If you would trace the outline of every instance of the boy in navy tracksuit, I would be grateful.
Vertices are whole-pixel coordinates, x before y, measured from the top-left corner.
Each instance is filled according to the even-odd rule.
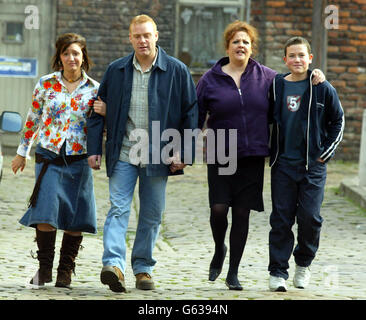
[[[299,37],[295,37],[288,40],[285,46],[285,55],[284,60],[291,73],[283,75],[277,75],[273,82],[273,100],[274,104],[273,117],[274,121],[271,145],[271,156],[270,160],[271,172],[272,211],[270,219],[271,229],[269,235],[269,248],[270,260],[268,269],[270,272],[269,287],[271,291],[287,291],[285,282],[288,278],[289,259],[293,250],[296,266],[293,284],[298,288],[305,288],[309,282],[310,276],[309,266],[314,258],[319,245],[319,239],[322,220],[320,209],[323,200],[326,177],[326,163],[334,154],[336,148],[342,139],[344,126],[344,114],[336,91],[332,85],[326,81],[314,87],[311,82],[312,74],[308,69],[312,59],[310,46],[306,39]],[[291,230],[296,218],[298,227],[297,234],[297,244],[294,250],[294,236]]]

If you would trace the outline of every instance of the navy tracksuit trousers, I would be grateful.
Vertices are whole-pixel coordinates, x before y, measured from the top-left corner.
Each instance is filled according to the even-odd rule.
[[[320,231],[323,219],[320,215],[320,210],[324,195],[324,190],[326,178],[326,164],[317,162],[309,166],[308,171],[302,166],[293,166],[277,161],[271,169],[272,212],[270,218],[271,229],[269,235],[269,255],[270,260],[268,269],[271,275],[281,277],[287,280],[288,276],[287,270],[289,266],[288,262],[292,252],[297,265],[304,267],[309,266],[314,258],[319,246]],[[294,235],[292,231],[292,227],[295,222],[295,218],[297,223],[297,244],[293,252],[294,242]]]

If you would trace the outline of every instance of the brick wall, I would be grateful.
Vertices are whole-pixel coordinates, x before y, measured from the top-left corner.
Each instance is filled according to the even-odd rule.
[[[362,125],[362,115],[363,111],[366,107],[366,0],[338,0],[333,3],[339,7],[339,30],[329,30],[328,35],[328,76],[332,83],[336,88],[339,94],[346,116],[346,128],[344,136],[344,141],[342,145],[343,156],[347,159],[358,158]]]
[[[160,33],[159,44],[170,54],[174,54],[175,22],[175,0],[137,0],[133,1],[111,0],[58,0],[57,29],[57,35],[66,32],[77,32],[85,36],[87,40],[89,53],[95,64],[89,73],[95,80],[100,80],[108,64],[112,61],[131,52],[131,48],[128,38],[128,28],[131,18],[137,14],[146,13],[155,18]],[[360,138],[362,123],[362,112],[366,107],[366,0],[328,0],[328,5],[332,4],[339,7],[339,30],[328,30],[328,59],[327,78],[337,90],[343,105],[346,117],[346,125],[344,139],[336,154],[336,158],[358,160]],[[251,23],[257,27],[260,33],[260,50],[256,59],[279,72],[287,71],[282,60],[284,43],[291,36],[299,35],[311,40],[312,18],[312,0],[252,0],[251,17]]]
[[[328,30],[327,78],[337,90],[345,112],[346,124],[343,141],[336,154],[336,159],[358,160],[362,123],[362,113],[366,106],[366,0],[329,0],[327,5],[336,5],[339,10],[339,29]],[[252,18],[251,23],[257,27],[260,33],[261,39],[260,53],[257,59],[266,65],[280,72],[287,71],[282,60],[284,43],[289,37],[298,35],[305,37],[311,42],[312,17],[312,0],[288,0],[284,1],[252,0]]]
[[[92,59],[94,63],[94,67],[90,70],[89,75],[98,81],[100,81],[108,64],[114,60],[130,53],[132,49],[128,37],[128,30],[130,21],[135,15],[144,13],[153,17],[157,24],[159,33],[159,39],[158,43],[171,55],[174,50],[174,43],[173,38],[175,19],[175,6],[174,1],[166,0],[141,0],[137,1],[105,0],[58,0],[57,7],[57,24],[56,31],[57,35],[67,32],[74,32],[79,33],[85,37],[87,41],[88,54]]]
[[[261,62],[279,72],[285,72],[286,68],[282,60],[283,54],[283,46],[287,39],[293,36],[303,36],[310,40],[311,36],[312,0],[292,0],[282,1],[252,0],[252,10],[251,23],[258,28],[260,35],[261,49],[258,58]]]

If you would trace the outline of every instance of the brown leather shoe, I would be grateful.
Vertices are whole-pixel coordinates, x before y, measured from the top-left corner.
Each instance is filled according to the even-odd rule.
[[[142,290],[154,290],[155,288],[154,283],[151,277],[148,273],[139,273],[135,275],[136,279],[136,288]]]
[[[102,269],[100,276],[100,279],[103,284],[108,285],[110,289],[114,292],[126,292],[126,287],[123,273],[121,271],[118,267],[114,266],[104,266]]]

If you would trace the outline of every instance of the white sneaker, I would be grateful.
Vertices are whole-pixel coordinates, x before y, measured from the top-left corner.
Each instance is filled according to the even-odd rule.
[[[285,279],[281,277],[278,277],[270,275],[269,282],[269,287],[270,291],[282,292],[286,292],[287,290]]]
[[[305,289],[308,285],[310,280],[311,274],[309,267],[303,267],[296,265],[296,267],[295,274],[293,279],[293,283],[296,288]]]

